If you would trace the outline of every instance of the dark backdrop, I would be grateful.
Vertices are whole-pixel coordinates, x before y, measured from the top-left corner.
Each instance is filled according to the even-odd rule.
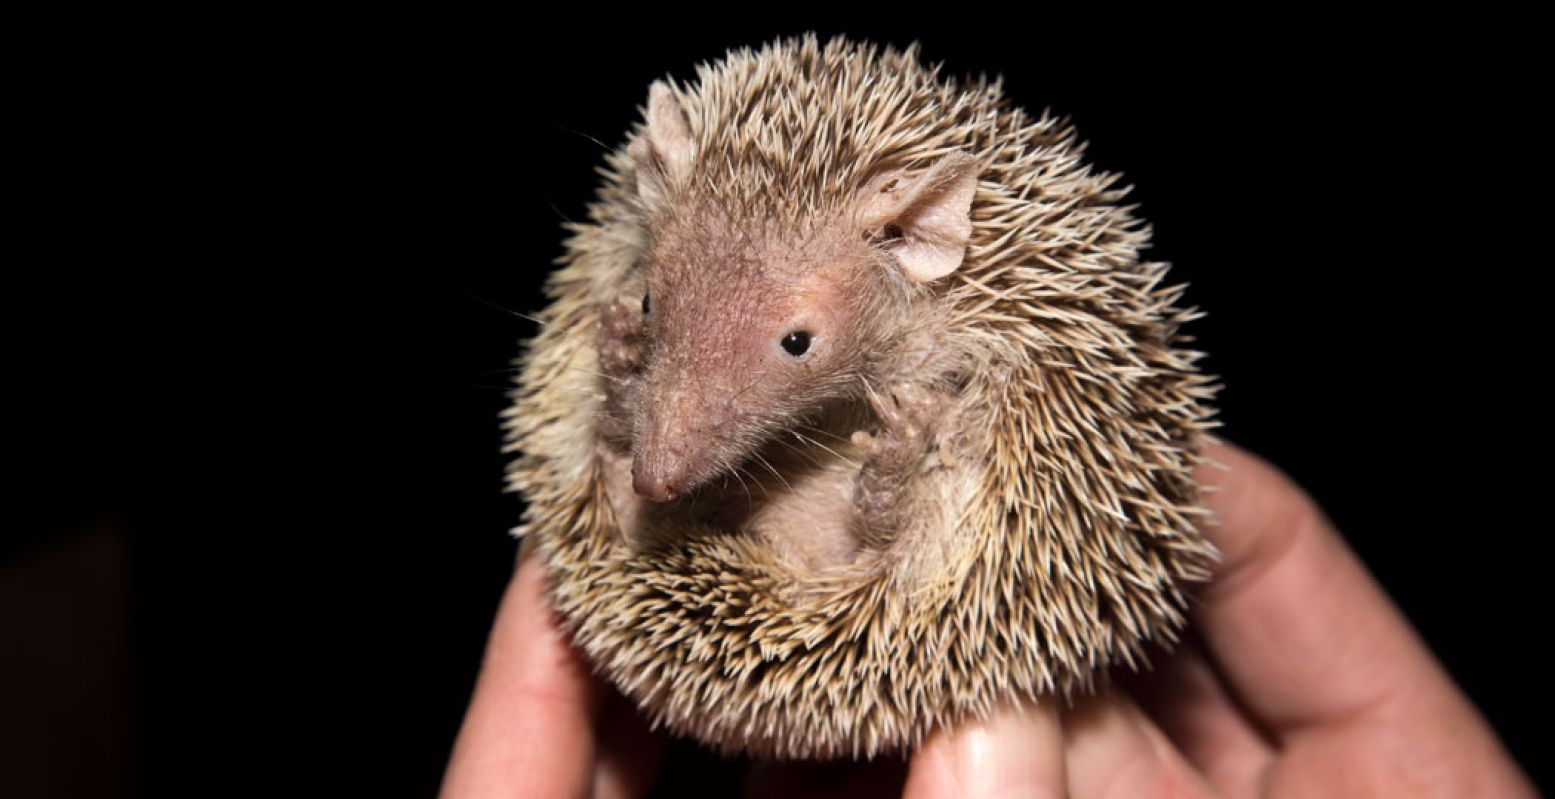
[[[569,218],[581,218],[605,145],[618,144],[652,80],[740,46],[815,27],[803,22],[660,31],[640,19],[602,29],[609,12],[581,9],[593,19],[452,26],[415,20],[192,20],[92,19],[48,29],[24,65],[16,125],[28,138],[17,165],[28,172],[5,304],[17,369],[11,453],[26,474],[6,508],[0,572],[7,654],[0,666],[1,794],[14,795],[424,796],[434,791],[474,677],[486,630],[513,558],[518,499],[502,494],[498,417],[516,350]],[[1222,382],[1222,434],[1280,463],[1314,494],[1523,763],[1540,771],[1535,645],[1548,607],[1528,545],[1549,529],[1534,481],[1548,470],[1498,459],[1503,445],[1534,447],[1515,354],[1527,339],[1505,319],[1530,258],[1515,244],[1499,183],[1523,158],[1499,131],[1512,114],[1495,93],[1516,66],[1457,54],[1466,30],[1412,31],[1284,20],[1218,36],[1118,35],[1112,22],[1000,21],[994,24],[820,26],[900,44],[916,39],[951,72],[1001,72],[1016,102],[1073,116],[1097,165],[1126,173],[1163,258],[1208,317],[1192,326]]]

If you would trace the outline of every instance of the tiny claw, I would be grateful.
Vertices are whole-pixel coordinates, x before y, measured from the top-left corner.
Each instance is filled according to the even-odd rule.
[[[956,468],[959,462],[952,448],[948,439],[941,438],[938,443],[937,452],[941,464],[946,468],[952,469]]]

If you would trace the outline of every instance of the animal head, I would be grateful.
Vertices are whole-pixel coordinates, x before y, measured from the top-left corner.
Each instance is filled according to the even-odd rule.
[[[636,195],[648,233],[644,322],[650,344],[634,420],[633,474],[636,493],[655,501],[669,501],[734,468],[774,434],[833,400],[858,392],[910,318],[913,304],[927,295],[925,287],[961,266],[972,230],[970,213],[979,171],[974,157],[955,149],[922,163],[894,163],[884,158],[872,169],[852,169],[857,176],[846,189],[828,196],[799,181],[782,159],[763,157],[759,149],[776,134],[745,138],[694,133],[679,99],[665,83],[651,86],[646,125],[628,150],[636,170]],[[836,121],[846,108],[818,108],[778,125],[783,146],[800,147]],[[706,119],[703,124],[733,124],[728,118]]]

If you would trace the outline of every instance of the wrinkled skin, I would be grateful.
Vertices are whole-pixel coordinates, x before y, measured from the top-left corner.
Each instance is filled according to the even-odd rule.
[[[656,502],[668,502],[739,466],[764,440],[830,401],[861,392],[873,356],[894,333],[893,322],[906,314],[905,290],[860,237],[844,234],[846,219],[835,220],[802,237],[772,225],[731,229],[713,213],[687,215],[661,227],[649,256],[647,291],[652,303],[643,323],[650,350],[644,354],[643,380],[634,415],[633,484],[638,495]]]

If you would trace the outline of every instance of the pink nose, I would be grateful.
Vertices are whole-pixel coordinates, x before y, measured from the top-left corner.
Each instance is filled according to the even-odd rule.
[[[673,500],[676,496],[676,487],[661,474],[657,474],[652,470],[642,468],[635,463],[632,471],[634,492],[643,498],[656,502],[663,503]]]

